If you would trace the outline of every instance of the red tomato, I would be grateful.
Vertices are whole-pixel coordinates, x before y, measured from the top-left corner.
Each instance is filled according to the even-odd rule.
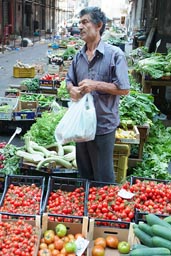
[[[102,246],[98,245],[94,246],[93,245],[92,252],[92,256],[104,256],[105,254],[105,250]]]
[[[114,235],[110,235],[106,236],[106,243],[107,247],[109,247],[115,249],[117,248],[119,242],[118,238]]]
[[[94,240],[94,244],[95,246],[98,245],[102,246],[104,249],[106,246],[106,242],[105,238],[101,237],[99,237]]]

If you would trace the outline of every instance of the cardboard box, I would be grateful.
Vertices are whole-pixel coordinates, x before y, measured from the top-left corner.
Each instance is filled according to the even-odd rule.
[[[38,102],[36,101],[29,102],[25,101],[20,101],[19,100],[18,105],[14,111],[13,115],[13,119],[16,120],[34,120],[37,116]]]
[[[79,243],[79,248],[77,251],[77,256],[82,256],[83,252],[85,252],[89,243],[89,242],[87,239],[88,233],[88,229],[89,221],[88,217],[83,217],[82,222],[83,223],[71,222],[65,222],[53,221],[49,220],[49,218],[48,214],[43,214],[42,217],[42,237],[44,233],[48,229],[56,231],[55,230],[55,228],[57,224],[61,223],[65,225],[67,229],[67,234],[72,234],[74,235],[79,233],[83,235],[84,237],[85,238],[80,240],[82,241]]]
[[[90,242],[88,247],[87,250],[86,256],[92,256],[92,249],[94,244],[94,240],[99,237],[104,237],[104,239],[107,235],[111,235],[112,234],[118,237],[119,242],[122,241],[126,241],[130,244],[131,248],[134,243],[139,243],[139,241],[135,236],[133,230],[133,223],[130,223],[130,225],[129,229],[120,228],[110,227],[105,227],[96,226],[94,220],[92,219],[90,219],[89,228],[89,230],[87,238]],[[122,255],[117,251],[119,250],[115,249],[106,248],[105,251],[105,256],[118,256]]]
[[[3,111],[1,112],[0,110],[0,120],[12,120],[13,116],[13,112],[17,106],[18,104],[18,97],[13,98],[7,97],[0,97],[0,106],[6,105],[10,106],[9,107],[7,111]]]

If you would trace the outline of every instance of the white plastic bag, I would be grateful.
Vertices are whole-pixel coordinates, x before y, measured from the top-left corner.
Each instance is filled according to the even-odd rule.
[[[75,142],[81,142],[93,140],[95,138],[97,122],[96,113],[93,100],[93,96],[89,93],[85,95],[77,102],[72,102],[67,111],[57,126],[55,130],[55,139],[61,144],[65,144],[72,141]]]

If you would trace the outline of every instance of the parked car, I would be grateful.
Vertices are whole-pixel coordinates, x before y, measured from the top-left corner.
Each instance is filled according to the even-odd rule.
[[[77,23],[73,23],[71,28],[70,33],[72,36],[77,35],[81,34],[80,33],[80,30],[78,25],[80,24]]]

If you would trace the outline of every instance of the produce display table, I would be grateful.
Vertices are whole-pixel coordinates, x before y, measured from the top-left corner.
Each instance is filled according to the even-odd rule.
[[[144,93],[151,93],[152,86],[153,87],[162,87],[171,86],[171,79],[165,79],[167,78],[159,79],[148,79],[144,76],[146,75],[142,75],[142,88]]]

